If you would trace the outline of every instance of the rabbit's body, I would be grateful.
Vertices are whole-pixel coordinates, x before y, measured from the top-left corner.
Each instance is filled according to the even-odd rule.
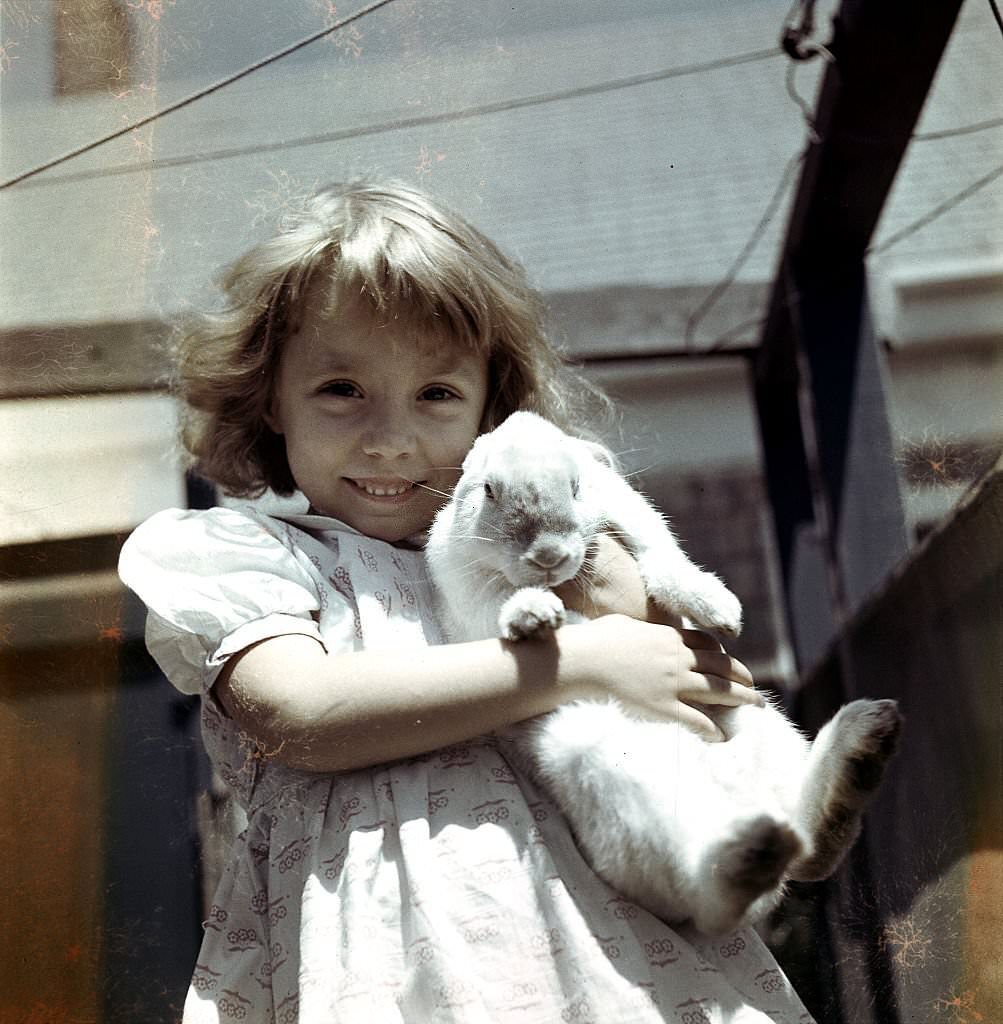
[[[762,916],[780,899],[786,878],[817,879],[831,873],[859,831],[860,816],[895,745],[901,719],[893,701],[857,701],[841,709],[810,744],[774,705],[710,709],[728,741],[709,744],[681,724],[642,720],[610,701],[576,701],[508,731],[517,752],[564,812],[590,865],[614,887],[670,922],[692,919],[701,931],[717,935]],[[573,438],[531,413],[516,413],[471,448],[452,499],[440,512],[430,532],[426,553],[445,631],[453,642],[502,636],[515,640],[539,635],[571,618],[550,588],[576,576],[600,530],[614,531],[636,558],[649,596],[665,610],[719,634],[738,635],[741,623],[740,603],[713,574],[701,570],[685,556],[661,515],[613,469],[611,456],[598,446]]]

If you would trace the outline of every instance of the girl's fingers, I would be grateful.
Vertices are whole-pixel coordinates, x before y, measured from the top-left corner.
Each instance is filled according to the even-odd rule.
[[[703,675],[718,677],[723,680],[729,680],[747,687],[753,686],[754,682],[750,671],[743,663],[719,650],[711,650],[698,649],[691,650],[690,669],[695,672]]]
[[[673,717],[682,724],[690,728],[700,735],[700,737],[710,742],[720,742],[725,740],[723,732],[709,717],[690,705],[680,702]]]
[[[763,696],[749,685],[739,684],[729,680],[714,676],[706,676],[698,674],[693,677],[692,683],[682,688],[679,692],[682,698],[710,705],[732,706],[749,705],[763,706],[765,702]]]
[[[684,628],[680,628],[679,632],[686,646],[694,650],[699,649],[718,651],[722,650],[720,643],[711,635],[700,630]]]

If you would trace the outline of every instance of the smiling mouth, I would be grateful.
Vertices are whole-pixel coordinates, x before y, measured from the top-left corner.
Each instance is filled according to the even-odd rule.
[[[413,491],[420,482],[402,481],[382,481],[363,479],[344,478],[358,490],[370,497],[383,498],[399,498]]]

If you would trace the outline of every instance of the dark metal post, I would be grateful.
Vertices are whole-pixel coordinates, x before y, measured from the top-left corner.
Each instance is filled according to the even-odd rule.
[[[851,612],[887,575],[908,549],[883,381],[883,369],[869,313],[862,262],[856,266],[788,270],[779,293],[788,309],[782,344],[760,352],[755,383],[767,473],[785,578],[788,619],[799,664],[804,668],[817,661]]]
[[[868,306],[865,264],[866,251],[960,8],[960,0],[917,4],[907,0],[844,0],[834,23],[831,62],[824,77],[810,144],[787,230],[760,348],[754,362],[755,395],[761,427],[767,486],[774,514],[791,636],[802,673],[815,663],[835,639],[846,640],[846,618],[880,585],[908,549],[884,391],[882,361]],[[839,991],[829,991],[830,1020],[839,1019],[844,995],[855,1024],[901,1024],[887,951],[881,944],[884,911],[871,882],[867,836],[856,850],[848,879],[866,895],[867,964],[840,970]],[[815,729],[844,699],[856,695],[854,661],[848,643],[840,643],[836,685],[842,692],[807,693],[799,708],[802,724]],[[832,937],[837,948],[847,940],[840,922],[832,921]]]
[[[755,393],[764,448],[768,491],[773,508],[786,593],[788,619],[798,661],[803,668],[815,662],[834,637],[843,619],[879,584],[905,552],[907,545],[882,379],[881,358],[869,313],[864,264],[866,250],[960,7],[960,0],[918,5],[905,0],[843,0],[829,48],[834,56],[824,78],[815,123],[817,138],[809,147],[788,227],[755,370]]]

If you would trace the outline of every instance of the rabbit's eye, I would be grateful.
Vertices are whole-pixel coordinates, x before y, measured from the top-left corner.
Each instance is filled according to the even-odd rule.
[[[484,492],[487,498],[492,499],[494,498],[494,492],[489,482],[485,481],[483,485]]]
[[[575,478],[571,484],[571,490],[573,498],[578,498],[580,489],[580,483],[579,479]]]

